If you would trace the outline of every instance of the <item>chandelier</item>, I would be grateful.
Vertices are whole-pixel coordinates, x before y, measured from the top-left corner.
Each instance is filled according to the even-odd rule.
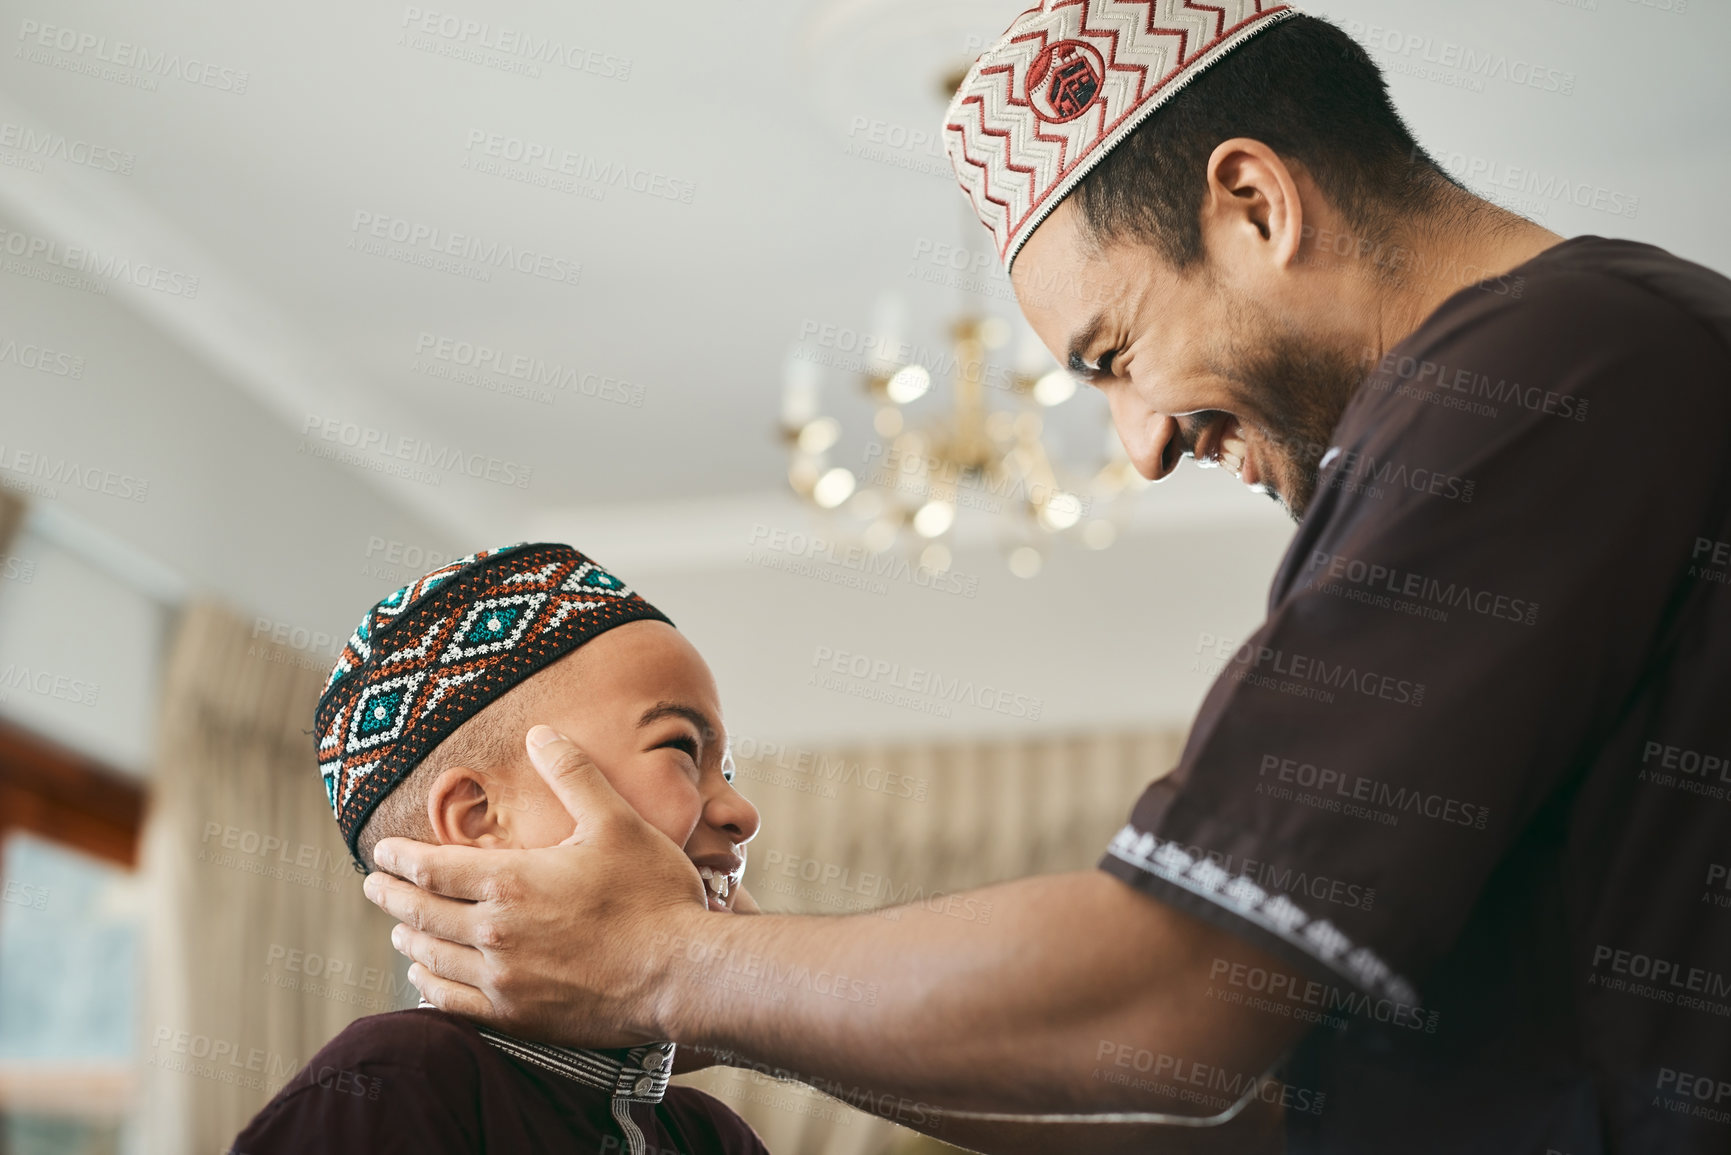
[[[1037,576],[1056,542],[1069,537],[1089,549],[1106,549],[1115,542],[1135,495],[1149,484],[1135,471],[1107,422],[1093,428],[1100,450],[1091,461],[1071,462],[1048,446],[1047,420],[1077,393],[1077,383],[1028,335],[1013,367],[1004,367],[1000,353],[1013,337],[1012,326],[1001,317],[968,314],[950,324],[951,351],[926,358],[894,340],[871,341],[858,382],[872,408],[871,432],[863,448],[838,417],[820,412],[820,367],[796,351],[787,364],[781,429],[790,454],[789,481],[795,493],[844,523],[841,533],[876,554],[903,548],[923,569],[940,574],[951,569],[958,526],[985,524],[997,539],[1010,571],[1023,579]],[[912,407],[929,396],[936,402],[942,378],[949,380],[949,405],[919,419]]]

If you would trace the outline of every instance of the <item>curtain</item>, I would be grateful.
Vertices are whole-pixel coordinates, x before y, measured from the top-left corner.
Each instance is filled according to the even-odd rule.
[[[740,751],[737,781],[763,814],[761,832],[750,848],[745,885],[766,911],[780,913],[842,913],[913,901],[939,907],[956,891],[1022,876],[1092,867],[1143,788],[1176,764],[1185,733],[1167,732],[815,750],[772,746]],[[943,1147],[807,1088],[739,1070],[715,1070],[686,1078],[728,1102],[755,1127],[771,1151],[793,1155],[909,1155]],[[980,912],[951,905],[960,918]]]
[[[22,527],[28,512],[28,506],[24,499],[13,493],[0,489],[0,557],[4,557],[17,533]]]
[[[406,964],[389,945],[390,920],[365,900],[325,800],[311,740],[313,710],[330,659],[253,640],[245,623],[220,607],[195,603],[179,620],[167,666],[151,801],[142,842],[141,866],[147,903],[144,994],[141,1023],[141,1147],[149,1155],[225,1152],[239,1130],[322,1045],[356,1017],[413,1005],[416,996],[404,977]]]

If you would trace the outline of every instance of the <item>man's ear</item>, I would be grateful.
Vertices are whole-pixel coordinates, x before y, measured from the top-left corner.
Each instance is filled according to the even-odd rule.
[[[498,777],[458,765],[444,770],[432,784],[427,801],[427,817],[438,842],[442,844],[494,847],[509,843],[511,837],[504,808],[494,796]]]
[[[1252,138],[1235,138],[1221,143],[1211,155],[1206,170],[1206,189],[1201,218],[1207,252],[1227,258],[1227,267],[1244,268],[1244,259],[1285,267],[1296,260],[1300,252],[1304,223],[1304,207],[1298,175],[1272,148]]]

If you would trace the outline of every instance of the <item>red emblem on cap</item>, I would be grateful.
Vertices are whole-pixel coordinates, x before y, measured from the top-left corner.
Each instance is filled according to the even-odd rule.
[[[1105,72],[1104,60],[1096,49],[1084,41],[1071,39],[1050,44],[1035,60],[1028,74],[1027,88],[1030,103],[1042,119],[1056,123],[1071,121],[1083,115],[1099,100]]]

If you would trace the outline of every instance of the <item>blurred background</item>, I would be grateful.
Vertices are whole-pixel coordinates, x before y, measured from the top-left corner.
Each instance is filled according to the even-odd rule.
[[[1020,7],[995,0],[737,0],[731,3],[200,4],[0,1],[0,388],[0,1153],[215,1152],[347,1020],[414,1002],[382,920],[362,899],[325,806],[307,731],[322,677],[367,605],[443,561],[516,540],[570,540],[669,612],[717,671],[744,786],[766,817],[747,882],[768,910],[839,912],[945,897],[980,882],[1092,864],[1145,782],[1167,771],[1221,658],[1254,627],[1292,527],[1269,501],[1190,465],[1155,489],[1128,475],[1098,396],[1075,389],[1025,331],[983,233],[954,188],[938,130],[947,90]],[[1710,206],[1731,172],[1730,8],[1701,0],[1325,0],[1306,9],[1338,20],[1373,51],[1420,140],[1467,186],[1564,234],[1631,236],[1731,271],[1731,230]],[[706,1075],[780,1153],[926,1150],[891,1123],[763,1076]]]

